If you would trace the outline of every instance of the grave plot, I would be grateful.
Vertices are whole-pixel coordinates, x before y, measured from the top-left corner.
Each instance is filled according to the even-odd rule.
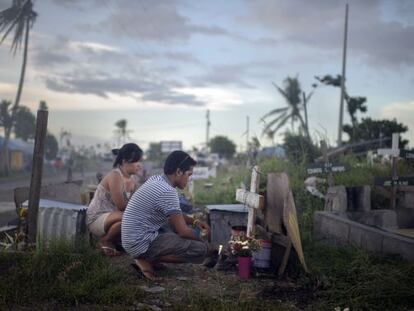
[[[269,243],[271,249],[270,268],[270,272],[277,275],[284,274],[289,261],[299,260],[306,272],[307,269],[302,249],[299,228],[297,220],[296,209],[292,193],[290,189],[288,176],[284,173],[269,173],[267,181],[266,201],[264,195],[257,193],[261,173],[259,167],[255,166],[252,171],[250,189],[237,189],[236,194],[236,200],[242,204],[222,205],[211,205],[206,207],[209,212],[209,218],[212,230],[212,243],[226,244],[230,238],[232,229],[235,230],[235,227],[244,227],[248,238],[259,238]]]
[[[352,187],[336,186],[329,188],[325,197],[325,211],[316,213],[314,219],[314,232],[317,237],[337,242],[346,242],[379,254],[392,254],[396,253],[409,260],[414,260],[414,204],[410,207],[400,208],[397,198],[397,193],[413,189],[411,185],[414,180],[412,176],[398,176],[397,169],[397,158],[402,155],[406,160],[411,160],[413,152],[409,151],[402,151],[398,148],[399,134],[394,134],[392,140],[392,149],[379,149],[378,153],[382,155],[390,155],[392,159],[392,175],[388,178],[375,178],[374,185],[382,188],[390,200],[389,209],[371,209],[371,186]],[[388,193],[384,188],[391,188]]]

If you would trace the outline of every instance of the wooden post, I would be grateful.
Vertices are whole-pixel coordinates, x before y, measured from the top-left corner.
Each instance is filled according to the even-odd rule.
[[[398,179],[397,170],[397,161],[399,154],[398,155],[398,156],[393,155],[392,158],[392,177],[393,181]],[[397,188],[397,187],[394,183],[392,187],[391,200],[391,209],[395,211],[396,206]],[[394,150],[398,150],[399,152],[399,134],[397,133],[393,133],[392,138],[392,149]]]
[[[36,125],[35,142],[34,148],[32,169],[30,187],[29,197],[28,220],[28,234],[29,242],[36,242],[37,224],[38,208],[40,197],[41,184],[42,178],[43,164],[45,144],[45,140],[47,131],[48,115],[48,110],[38,110],[37,115]]]
[[[380,155],[391,155],[392,159],[392,180],[391,184],[392,188],[391,193],[391,210],[395,210],[396,206],[397,186],[398,181],[397,168],[397,160],[400,154],[399,143],[399,134],[397,133],[393,133],[392,136],[392,148],[390,149],[378,149],[377,152]]]
[[[325,141],[323,140],[319,143],[321,144],[321,148],[323,156],[323,161],[325,164],[325,165],[329,163],[329,159],[327,153],[327,145]],[[334,181],[332,171],[329,171],[328,176],[328,183],[329,187],[332,187],[334,185]]]

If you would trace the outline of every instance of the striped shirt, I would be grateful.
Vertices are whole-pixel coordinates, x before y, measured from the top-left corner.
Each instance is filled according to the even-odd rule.
[[[167,224],[169,216],[176,214],[182,214],[179,203],[178,191],[170,185],[168,178],[164,175],[156,175],[149,178],[133,195],[129,201],[123,215],[121,231],[122,239],[122,246],[131,256],[136,257],[145,253],[150,245],[158,235],[158,231],[162,225]]]

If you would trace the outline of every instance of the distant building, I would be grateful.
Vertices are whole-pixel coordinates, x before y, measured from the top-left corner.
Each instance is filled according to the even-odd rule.
[[[20,139],[10,139],[8,144],[9,160],[10,169],[14,171],[30,170],[32,162],[33,156],[34,143],[26,142]],[[2,149],[4,141],[4,137],[0,137],[0,153]]]
[[[285,148],[284,148],[281,146],[276,146],[272,147],[265,147],[261,149],[258,153],[258,157],[271,157],[284,158],[286,157],[286,153]]]

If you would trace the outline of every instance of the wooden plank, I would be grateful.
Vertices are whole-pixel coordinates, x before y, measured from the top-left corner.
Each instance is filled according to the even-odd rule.
[[[256,223],[256,233],[262,238],[266,240],[271,240],[272,238],[272,234],[269,232],[262,226]]]
[[[301,243],[299,228],[297,217],[296,209],[293,197],[291,190],[286,198],[284,204],[283,221],[287,231],[289,238],[290,238],[298,256],[299,260],[303,266],[306,272],[308,272]]]
[[[281,276],[285,271],[288,261],[289,258],[291,253],[292,243],[290,239],[289,239],[285,252],[283,256],[283,258],[278,270],[278,275]]]
[[[390,155],[394,157],[398,157],[400,155],[400,151],[399,149],[393,150],[395,149],[380,148],[382,149],[377,149],[377,154],[380,155]]]
[[[254,208],[261,209],[264,207],[264,196],[242,189],[237,189],[236,194],[236,201],[244,204],[250,208]]]
[[[29,242],[36,242],[38,208],[39,204],[42,178],[43,164],[45,144],[45,140],[47,131],[48,115],[48,110],[38,110],[36,124],[35,141],[33,157],[33,161],[29,197],[28,220],[28,234]]]
[[[414,177],[412,176],[397,177],[399,176],[391,178],[392,177],[375,177],[374,182],[374,184],[379,186],[386,187],[391,187],[396,186],[401,187],[405,187],[413,186],[414,184]]]
[[[270,232],[275,233],[282,233],[283,213],[284,203],[284,199],[289,192],[289,181],[286,174],[278,173],[270,173],[267,175],[266,198],[266,207],[264,210],[264,216],[265,226]]]
[[[276,270],[277,268],[277,273],[280,277],[285,271],[291,252],[292,243],[289,237],[285,235],[281,234],[271,234],[272,250],[272,263]]]
[[[284,247],[287,247],[291,242],[290,238],[282,234],[272,234],[271,239],[273,244],[274,243],[275,243]]]

